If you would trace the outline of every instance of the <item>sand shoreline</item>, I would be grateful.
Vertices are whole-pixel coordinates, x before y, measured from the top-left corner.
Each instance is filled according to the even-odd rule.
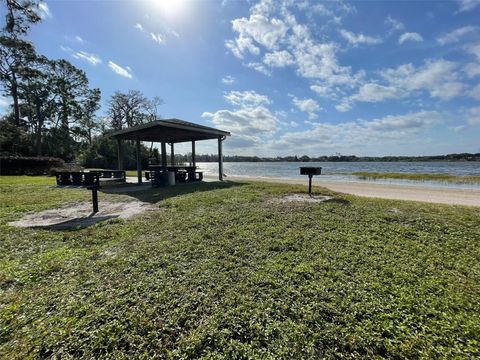
[[[472,189],[438,188],[410,185],[384,184],[362,182],[338,181],[314,181],[314,186],[321,186],[337,192],[345,193],[360,196],[387,199],[417,201],[442,204],[474,206],[480,206],[480,190]],[[254,177],[228,176],[225,180],[238,181],[258,181],[291,184],[301,184],[307,186],[309,178],[301,179]]]

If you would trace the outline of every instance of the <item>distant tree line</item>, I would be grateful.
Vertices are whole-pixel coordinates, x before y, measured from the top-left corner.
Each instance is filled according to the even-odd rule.
[[[358,162],[365,161],[384,162],[407,161],[480,161],[480,153],[460,153],[458,154],[454,154],[430,156],[394,156],[372,157],[360,157],[353,155],[342,155],[326,156],[310,157],[306,155],[301,156],[269,157],[247,156],[224,156],[224,161],[227,162]],[[196,154],[196,162],[218,162],[218,156],[214,154]],[[177,160],[186,162],[190,161],[190,154],[185,155],[176,155]]]

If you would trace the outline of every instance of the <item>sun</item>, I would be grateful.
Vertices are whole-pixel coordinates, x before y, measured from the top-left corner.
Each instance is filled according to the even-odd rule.
[[[170,19],[176,19],[185,15],[188,10],[189,6],[189,0],[155,0],[156,5],[160,10],[164,16]]]

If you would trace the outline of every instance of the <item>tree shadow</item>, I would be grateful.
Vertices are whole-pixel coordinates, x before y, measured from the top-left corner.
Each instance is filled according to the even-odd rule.
[[[196,192],[205,192],[229,188],[246,185],[246,183],[229,181],[211,181],[207,182],[201,181],[203,182],[183,183],[177,184],[173,186],[158,187],[152,188],[149,183],[141,185],[133,184],[125,184],[122,186],[112,186],[101,188],[99,191],[106,194],[112,194],[125,195],[136,199],[140,201],[153,204],[169,198]]]

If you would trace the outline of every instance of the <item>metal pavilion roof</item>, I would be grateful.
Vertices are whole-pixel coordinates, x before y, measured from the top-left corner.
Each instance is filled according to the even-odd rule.
[[[229,132],[177,119],[172,119],[156,120],[148,123],[116,131],[110,133],[110,136],[123,140],[133,140],[157,142],[175,143],[222,138],[226,136],[230,136]]]

